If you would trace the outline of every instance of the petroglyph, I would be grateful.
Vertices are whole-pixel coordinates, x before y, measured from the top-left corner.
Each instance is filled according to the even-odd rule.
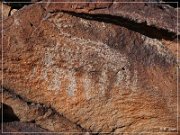
[[[74,96],[74,92],[76,91],[77,85],[76,81],[75,72],[73,71],[69,71],[68,73],[68,77],[70,80],[70,81],[67,93],[68,93],[69,96]]]
[[[99,82],[99,96],[105,96],[105,91],[106,93],[108,86],[107,88],[108,84],[108,71],[107,70],[103,70],[101,73],[101,74]]]
[[[121,89],[124,88],[122,89],[127,89],[136,90],[137,89],[138,75],[137,71],[135,69],[133,73],[130,72],[128,68],[123,69],[125,70],[120,70],[117,74],[116,76],[115,87],[121,87]]]
[[[130,72],[128,68],[126,69],[125,70],[125,87],[127,88],[131,85],[130,78],[131,80],[130,73]]]
[[[79,91],[77,85],[78,81],[76,78],[76,73],[78,72],[82,72],[82,74],[84,97],[88,100],[95,97],[102,97],[106,96],[106,92],[115,87],[119,89],[119,87],[126,89],[132,89],[132,90],[136,89],[137,83],[137,72],[131,73],[129,69],[125,67],[125,70],[119,70],[125,65],[127,65],[127,60],[125,56],[109,48],[108,45],[99,42],[82,39],[75,37],[70,37],[72,38],[67,40],[61,44],[61,41],[54,46],[47,48],[46,52],[42,61],[44,64],[43,70],[41,70],[41,79],[45,81],[48,85],[48,90],[52,90],[56,93],[60,93],[64,91],[62,91],[63,80],[67,80],[67,84],[65,90],[66,94],[70,97],[77,96],[75,91]],[[55,62],[58,56],[65,62],[61,63],[61,68]],[[76,52],[69,46],[69,42],[74,43],[74,47],[76,48]],[[62,32],[60,36],[67,38],[69,33],[64,33]],[[115,80],[113,81],[107,76],[111,76],[110,73],[115,74],[114,78]],[[96,56],[94,61],[89,61],[89,57]],[[85,53],[83,45],[86,45],[86,50],[87,48],[89,53]],[[97,69],[96,65],[101,65],[100,68]],[[78,71],[75,70],[77,67],[81,69]],[[104,59],[106,59],[106,63],[104,63]],[[118,59],[120,61],[112,61]],[[109,58],[111,61],[108,63]],[[76,64],[78,60],[78,66]],[[119,69],[116,69],[118,65]],[[68,69],[65,67],[69,67]]]
[[[91,79],[90,79],[88,74],[86,73],[88,72],[84,73],[83,78],[84,78],[83,81],[83,85],[86,99],[88,100],[91,99],[91,95],[90,94],[94,87],[93,88],[92,83]]]
[[[54,55],[53,57],[53,52],[51,52],[51,51],[48,47],[48,49],[45,54],[44,61],[45,68],[46,66],[47,68],[51,66],[51,64],[52,66],[54,62],[53,59]],[[53,50],[52,49],[52,51],[53,51]]]
[[[134,73],[131,80],[132,80],[130,86],[133,91],[137,90],[138,86],[138,74],[137,70],[134,70]]]
[[[85,71],[83,74],[84,78],[83,79],[84,92],[86,99],[94,98],[92,97],[96,96],[101,97],[105,96],[106,91],[110,91],[108,89],[114,88],[107,85],[112,85],[108,77],[109,72],[113,72],[116,73],[119,69],[123,67],[127,64],[127,60],[126,56],[111,48],[108,45],[98,41],[94,41],[89,39],[85,39],[74,36],[61,30],[59,32],[59,36],[65,39],[66,42],[60,41],[53,47],[48,47],[44,56],[43,60],[44,66],[41,72],[41,79],[45,81],[48,85],[48,89],[57,92],[55,93],[61,92],[62,80],[67,79],[68,84],[66,90],[67,96],[76,96],[75,93],[76,89],[78,92],[77,85],[77,81],[75,76],[76,72],[72,70],[82,66]],[[124,71],[119,71],[115,77],[116,78],[115,83],[115,87],[123,86],[124,88],[128,88],[132,85],[136,85],[136,82],[131,82],[130,77],[130,73],[128,69]],[[66,27],[63,21],[63,14],[58,14],[54,20],[56,25],[58,25],[58,29]],[[63,61],[64,60],[63,66],[69,69],[63,69],[55,65],[55,61],[57,56],[58,53]],[[98,71],[100,75],[97,75],[98,80],[95,85],[93,78],[88,73],[92,71]],[[89,55],[84,53],[87,52],[97,55],[93,62],[89,62]],[[97,69],[93,66],[99,64],[99,63],[103,65],[100,69]],[[85,19],[80,19],[81,23],[86,23]],[[92,95],[93,91],[97,91],[97,95],[93,94]],[[67,45],[74,43],[73,47]],[[77,65],[73,63],[80,63]],[[107,62],[104,64],[104,60]],[[76,50],[76,52],[73,51]]]
[[[58,92],[60,91],[61,81],[61,79],[60,79],[62,75],[63,71],[61,69],[57,68],[56,69],[55,67],[53,76],[52,81],[49,86],[48,89]]]

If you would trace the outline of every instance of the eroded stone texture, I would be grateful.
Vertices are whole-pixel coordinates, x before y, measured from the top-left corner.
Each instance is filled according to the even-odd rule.
[[[67,1],[67,0],[63,1],[53,0],[47,1],[49,0],[45,0],[45,1],[50,3],[45,4],[45,6],[48,10],[52,12],[55,11],[67,11],[79,13],[85,13],[93,15],[104,15],[106,18],[114,16],[117,23],[118,21],[118,16],[119,17],[119,21],[122,21],[121,19],[120,18],[124,18],[126,20],[122,20],[125,21],[132,21],[138,23],[142,24],[140,25],[152,26],[151,30],[152,29],[156,27],[156,28],[169,31],[171,33],[177,33],[177,22],[177,10],[174,10],[174,8],[167,5],[160,4],[156,1],[150,1],[142,3],[146,0],[121,0],[123,1],[115,0],[99,0],[92,3],[92,1],[84,0],[78,0],[70,1],[72,0]],[[163,35],[163,31],[162,33],[158,33]],[[70,2],[72,3],[67,3]]]
[[[1,3],[0,1],[0,20],[2,20],[4,18],[8,17],[8,16],[10,12],[11,7],[7,6],[8,5],[3,5],[2,1]]]
[[[162,132],[162,134],[176,134],[177,128],[177,98],[177,76],[176,69],[177,65],[176,58],[177,50],[174,49],[176,44],[175,41],[170,41],[150,38],[137,32],[110,21],[108,22],[100,21],[92,17],[89,19],[79,16],[58,11],[51,13],[40,4],[35,4],[22,9],[17,12],[4,21],[3,34],[3,69],[0,70],[4,72],[3,79],[3,86],[8,89],[12,89],[15,93],[32,102],[45,104],[43,105],[51,107],[71,121],[75,123],[88,131],[99,132]],[[168,41],[174,46],[172,48],[167,45]]]
[[[6,123],[3,123],[3,132],[9,132],[5,134],[9,134],[9,135],[13,133],[14,132],[18,132],[20,133],[15,133],[15,134],[20,135],[24,135],[26,134],[21,132],[31,132],[33,131],[37,133],[36,134],[42,135],[45,134],[41,132],[47,132],[47,130],[41,128],[36,126],[35,124],[31,123],[15,122],[10,122]],[[30,134],[32,135],[34,133]],[[39,132],[41,133],[38,133]]]
[[[4,103],[9,106],[12,106],[12,109],[14,114],[16,114],[16,117],[22,122],[32,122],[44,129],[48,129],[46,131],[66,132],[70,131],[71,132],[83,132],[83,129],[82,129],[73,123],[57,113],[54,109],[50,108],[38,103],[32,103],[28,101],[25,100],[27,99],[22,99],[11,91],[4,89],[3,94],[1,92],[1,96],[3,96],[3,104]],[[7,112],[5,107],[4,108],[4,115],[7,115],[7,114],[8,113],[12,113],[12,112],[8,112],[8,109]],[[30,130],[26,132],[37,132],[36,130],[30,129]],[[13,114],[9,114],[8,116],[10,117],[11,115]],[[5,124],[5,128],[7,124]],[[23,126],[22,129],[24,129]]]

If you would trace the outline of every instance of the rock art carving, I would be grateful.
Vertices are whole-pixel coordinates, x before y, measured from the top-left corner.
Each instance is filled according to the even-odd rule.
[[[12,121],[8,123],[3,122],[4,126],[3,130],[28,131],[34,131],[26,126],[33,127],[35,131],[50,132],[56,132],[84,134],[98,133],[100,134],[107,133],[111,134],[116,133],[141,133],[166,134],[173,135],[178,134],[178,121],[177,114],[179,114],[178,108],[178,93],[177,89],[179,76],[177,72],[178,64],[178,57],[177,38],[178,34],[177,17],[177,9],[167,4],[145,2],[137,5],[134,3],[116,3],[119,1],[94,1],[78,0],[73,3],[69,1],[54,4],[55,0],[36,2],[25,6],[16,11],[15,13],[2,19],[3,23],[1,27],[1,47],[2,67],[0,71],[3,76],[0,77],[2,89],[1,90],[2,103],[11,107],[14,113],[18,118],[17,121]]]

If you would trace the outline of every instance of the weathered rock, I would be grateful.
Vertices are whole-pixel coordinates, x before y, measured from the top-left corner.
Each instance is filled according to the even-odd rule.
[[[48,132],[48,131],[39,127],[32,123],[15,122],[9,122],[7,123],[3,123],[3,132],[6,134],[12,134],[13,132],[17,132],[14,134],[20,135],[24,135],[26,134],[21,132],[26,132],[26,133],[28,132],[33,132],[31,131],[36,132],[39,134],[37,135],[43,135],[45,134],[41,132]],[[30,135],[34,135],[32,134],[34,133],[30,134]],[[38,133],[39,131],[40,133]],[[2,132],[2,129],[1,130]],[[18,132],[20,133],[17,133]]]
[[[177,95],[177,68],[176,56],[177,52],[175,40],[167,41],[167,38],[163,36],[154,39],[132,28],[128,25],[122,25],[122,23],[116,23],[112,20],[105,21],[107,17],[102,15],[100,19],[95,16],[88,16],[90,11],[85,14],[75,14],[64,12],[54,7],[50,8],[54,12],[50,13],[49,7],[44,7],[44,4],[34,4],[20,10],[4,21],[3,32],[3,67],[0,72],[3,72],[3,87],[10,89],[16,94],[32,103],[39,103],[54,109],[57,113],[61,114],[73,123],[79,125],[87,131],[98,132],[160,132],[171,135],[176,134],[178,129],[177,124]],[[174,33],[174,15],[172,15],[175,11],[171,8],[172,12],[167,12],[169,19],[168,21],[164,20],[162,28],[168,31]],[[161,22],[154,21],[151,25],[155,25],[159,29]],[[148,7],[147,13],[150,17],[153,11]],[[93,14],[98,14],[99,10],[92,10]],[[17,105],[13,110],[19,110]],[[15,113],[22,114],[22,110]],[[71,7],[67,4],[62,6]],[[4,100],[5,105],[8,100]],[[105,5],[98,4],[100,7]],[[90,7],[94,5],[89,4]],[[30,118],[36,117],[35,115]]]
[[[46,107],[41,104],[36,103],[32,103],[20,98],[20,96],[16,95],[11,91],[4,89],[3,94],[3,103],[5,103],[7,107],[8,106],[12,106],[12,109],[17,116],[16,117],[22,122],[33,122],[43,128],[48,130],[48,131],[67,132],[67,131],[74,132],[82,132],[83,130],[79,127],[74,124],[59,114],[51,108]],[[3,111],[4,109],[4,115],[9,115],[6,117],[13,117],[13,119],[15,119],[12,113],[12,111],[8,111],[11,109],[7,109],[4,106]],[[34,132],[36,131],[30,130]],[[13,107],[12,105],[13,103]]]
[[[20,0],[3,0],[3,3],[8,5],[11,6],[12,9],[19,9],[27,5],[40,1],[41,0],[22,0],[24,1]]]
[[[0,20],[5,19],[9,16],[13,14],[18,10],[15,9],[11,9],[11,7],[2,3],[1,1],[0,4]]]
[[[11,7],[6,5],[1,5],[4,3],[0,2],[0,19],[1,21],[4,17],[5,20],[6,16],[7,18],[10,13]]]
[[[10,122],[15,121],[19,121],[19,119],[13,111],[13,109],[9,106],[5,104],[1,103],[0,106],[0,112],[1,110],[0,115],[2,116],[3,114],[3,117],[0,118],[1,123],[4,122]]]
[[[93,3],[87,0],[77,0],[73,1],[69,0],[61,1],[60,3],[56,3],[60,1],[56,0],[49,0],[51,1],[45,0],[49,2],[50,3],[45,4],[47,9],[48,10],[52,12],[59,11],[66,11],[78,13],[82,13],[94,15],[100,18],[100,19],[104,17],[106,20],[111,19],[112,22],[113,20],[117,23],[121,23],[122,25],[122,20],[124,25],[128,22],[127,26],[128,25],[134,25],[133,22],[135,22],[141,24],[141,26],[146,26],[146,29],[151,29],[151,31],[157,31],[158,29],[162,30],[162,32],[157,34],[155,33],[151,33],[156,35],[153,36],[157,38],[159,35],[160,37],[165,36],[170,38],[170,36],[175,36],[177,32],[177,20],[177,10],[174,10],[174,8],[167,5],[160,4],[156,2],[150,3],[142,3],[143,0],[139,3],[141,1],[137,0],[128,0],[130,1],[125,0],[121,1],[115,0],[98,0],[98,3]],[[131,27],[137,30],[139,29],[138,25],[134,26],[131,26]],[[166,35],[165,31],[170,32]],[[149,34],[147,33],[142,33],[145,34]],[[55,4],[52,2],[56,2]]]

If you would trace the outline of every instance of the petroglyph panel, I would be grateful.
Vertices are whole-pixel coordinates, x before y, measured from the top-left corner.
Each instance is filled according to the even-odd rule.
[[[132,74],[128,68],[122,70],[122,66],[128,65],[128,63],[125,56],[119,53],[115,53],[109,48],[104,44],[99,42],[93,41],[83,40],[79,38],[75,37],[71,37],[71,40],[73,40],[73,44],[79,44],[75,46],[70,45],[68,40],[66,34],[62,33],[62,35],[68,42],[63,42],[59,41],[52,47],[48,47],[43,55],[42,62],[43,67],[40,71],[40,79],[47,85],[49,90],[57,94],[65,92],[69,97],[76,96],[78,89],[78,81],[77,74],[80,73],[83,75],[79,77],[82,78],[83,88],[82,86],[84,97],[88,100],[92,98],[98,98],[106,96],[107,92],[114,88],[121,90],[122,89],[134,89],[137,85],[137,70]],[[32,79],[37,69],[35,66],[32,70],[30,78]],[[112,61],[112,60],[108,62],[108,59],[119,59],[119,61]],[[82,45],[86,45],[86,49],[89,50],[87,54],[85,49]],[[66,80],[67,85],[66,85],[64,89],[63,83]],[[58,61],[63,63],[58,63],[56,59],[60,59]],[[113,78],[109,76],[113,75]],[[71,48],[76,48],[76,50]],[[104,61],[105,58],[107,62]],[[119,68],[116,66],[119,65]],[[62,91],[63,88],[65,91]]]
[[[83,16],[79,16],[54,10],[48,13],[41,5],[35,4],[24,8],[6,20],[4,32],[4,42],[3,46],[4,52],[4,61],[3,66],[4,76],[4,87],[8,88],[18,95],[22,96],[22,100],[27,99],[28,103],[32,103],[43,104],[43,106],[52,108],[60,114],[88,131],[101,132],[126,131],[154,131],[155,127],[159,132],[161,127],[175,127],[176,121],[176,76],[176,66],[174,63],[175,56],[160,40],[145,36],[138,32],[128,28],[131,24],[122,27],[121,24],[117,24],[113,20],[117,20],[117,16],[106,16],[102,22],[94,15],[90,18],[83,19]],[[166,46],[175,48],[175,44]],[[54,123],[50,122],[52,129]],[[147,4],[142,6],[147,8]],[[100,11],[104,9],[98,9],[96,11]],[[18,19],[13,22],[13,18]]]

